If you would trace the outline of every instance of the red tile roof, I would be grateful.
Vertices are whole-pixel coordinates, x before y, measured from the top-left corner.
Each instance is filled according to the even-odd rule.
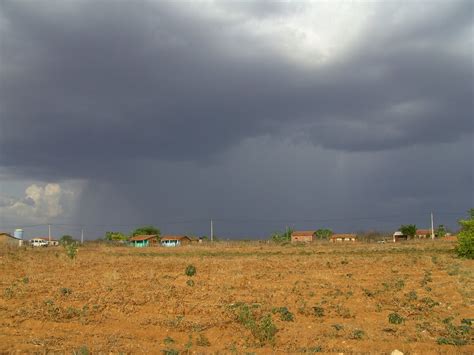
[[[291,235],[292,237],[297,236],[313,236],[315,233],[315,231],[293,231]]]
[[[143,241],[153,239],[157,237],[157,235],[137,235],[130,238],[129,241]]]
[[[172,235],[166,235],[161,238],[161,241],[166,240],[181,240],[185,238],[191,240],[191,238],[187,236],[183,235],[179,236],[179,235],[174,236]]]
[[[417,229],[416,231],[416,235],[431,235],[431,231],[428,229]]]

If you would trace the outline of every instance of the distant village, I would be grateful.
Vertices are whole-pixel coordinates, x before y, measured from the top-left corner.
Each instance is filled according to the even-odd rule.
[[[442,225],[436,229],[417,229],[415,225],[402,226],[402,227],[391,235],[385,235],[379,234],[376,236],[359,235],[355,233],[332,233],[330,229],[308,230],[302,230],[298,231],[288,230],[282,233],[274,233],[267,242],[311,243],[316,242],[343,243],[370,242],[385,243],[389,242],[394,243],[402,242],[412,240],[417,240],[440,239],[450,241],[457,241],[457,236],[447,232]],[[125,246],[140,248],[153,247],[177,247],[202,243],[208,241],[208,237],[197,237],[185,235],[160,235],[158,230],[150,226],[135,230],[139,232],[129,237],[117,232],[107,232],[103,242],[118,244]],[[14,247],[28,246],[33,247],[51,247],[58,246],[62,244],[79,243],[70,236],[66,235],[58,239],[51,236],[39,236],[29,239],[25,239],[23,229],[14,229],[13,235],[7,232],[0,232],[0,245],[6,245]]]

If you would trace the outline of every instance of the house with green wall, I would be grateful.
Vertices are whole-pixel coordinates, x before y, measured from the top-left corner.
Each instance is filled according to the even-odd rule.
[[[134,236],[129,239],[129,243],[131,246],[138,247],[143,247],[156,246],[158,242],[158,235],[138,235]]]

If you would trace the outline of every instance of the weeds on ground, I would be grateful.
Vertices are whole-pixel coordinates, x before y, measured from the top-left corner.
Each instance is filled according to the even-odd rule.
[[[194,276],[195,275],[197,271],[195,266],[193,265],[188,265],[185,270],[185,274],[190,277]]]
[[[69,288],[62,287],[64,288],[60,288],[60,293],[64,296],[70,295],[72,292],[73,291]]]
[[[280,315],[280,319],[283,321],[292,321],[294,320],[294,316],[293,313],[290,312],[287,307],[277,307],[272,309],[272,313],[274,314],[279,313]]]
[[[454,325],[452,322],[453,318],[451,317],[444,320],[443,322],[445,325],[445,331],[443,336],[437,338],[437,343],[441,345],[454,345],[458,346],[467,345],[470,340],[472,336],[472,324],[474,319],[462,319],[460,325]]]
[[[175,342],[175,340],[169,336],[168,335],[165,339],[164,337],[163,343],[164,341],[164,344],[168,345],[176,343]]]
[[[397,313],[391,313],[388,315],[388,319],[389,323],[394,324],[400,324],[404,323],[405,319]]]
[[[198,339],[196,341],[196,345],[203,347],[206,347],[211,345],[209,340],[204,334],[200,333]]]
[[[319,306],[315,306],[314,308],[313,306],[313,314],[317,317],[323,317],[324,315],[324,308]]]
[[[84,345],[79,348],[80,349],[74,350],[73,351],[73,355],[89,355],[90,353],[89,349]]]
[[[278,330],[274,323],[272,319],[271,314],[266,314],[259,319],[253,311],[253,309],[259,308],[259,305],[254,305],[250,306],[245,303],[238,303],[230,306],[234,310],[237,322],[241,324],[248,329],[261,346],[269,343],[273,345],[275,340],[275,336]]]
[[[64,246],[66,253],[67,256],[72,260],[76,258],[78,250],[78,247],[76,243],[72,243],[68,244],[65,244]]]
[[[360,329],[355,329],[352,333],[350,337],[351,339],[355,339],[358,340],[363,339],[366,335],[364,331]]]
[[[298,352],[301,353],[315,353],[322,352],[323,350],[321,346],[313,346],[315,347],[303,348],[298,349]]]

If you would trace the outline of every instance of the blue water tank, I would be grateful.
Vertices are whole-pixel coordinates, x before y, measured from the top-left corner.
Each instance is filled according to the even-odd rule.
[[[23,235],[24,233],[23,229],[15,229],[14,233],[14,237],[18,239],[23,239]]]

